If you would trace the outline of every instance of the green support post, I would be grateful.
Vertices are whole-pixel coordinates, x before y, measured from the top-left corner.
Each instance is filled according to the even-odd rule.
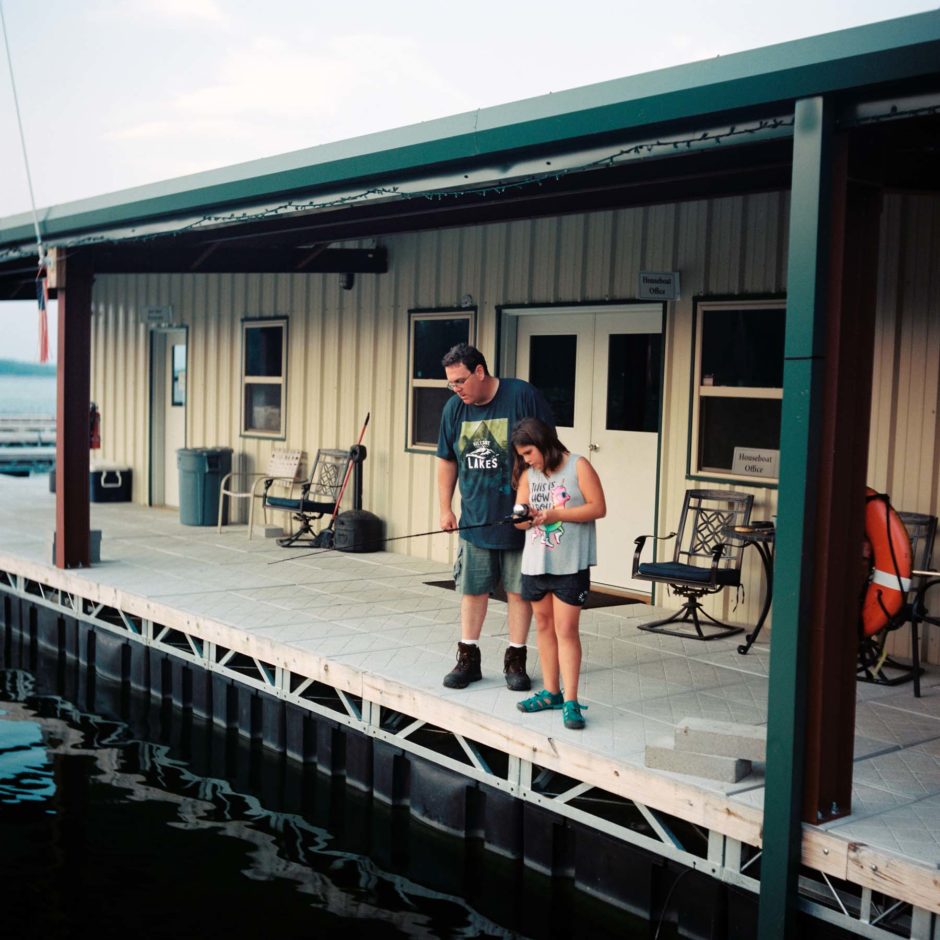
[[[832,104],[819,97],[799,100],[795,109],[789,246],[784,378],[781,436],[781,460],[775,569],[773,652],[770,668],[765,801],[758,930],[759,940],[780,940],[795,936],[802,828],[801,817],[807,689],[808,630],[814,567],[813,524],[816,509],[813,482],[819,469],[818,432],[821,424],[824,332],[830,262],[831,148],[833,129]]]

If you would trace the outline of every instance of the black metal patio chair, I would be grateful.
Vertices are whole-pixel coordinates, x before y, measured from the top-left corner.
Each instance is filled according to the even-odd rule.
[[[308,478],[301,486],[298,497],[288,497],[273,495],[270,489],[274,481],[270,479],[265,481],[263,504],[265,508],[288,511],[299,524],[295,532],[277,540],[280,546],[305,545],[320,546],[319,534],[314,528],[314,524],[325,516],[332,518],[336,515],[353,456],[353,450],[318,449]]]
[[[731,527],[748,525],[754,496],[732,491],[706,490],[686,490],[678,530],[666,536],[643,535],[636,539],[632,575],[636,579],[667,584],[674,593],[686,598],[686,602],[673,616],[642,625],[638,629],[684,638],[710,640],[743,632],[744,628],[726,624],[710,615],[700,603],[700,598],[740,584],[744,542],[727,542],[726,530]],[[674,538],[675,542],[672,560],[641,563],[641,555],[647,539],[665,540]],[[690,623],[695,631],[668,628],[683,623]]]

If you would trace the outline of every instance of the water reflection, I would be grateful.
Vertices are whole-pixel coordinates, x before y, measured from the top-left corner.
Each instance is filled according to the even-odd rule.
[[[200,761],[183,760],[167,745],[137,738],[127,723],[85,712],[59,696],[39,693],[29,672],[0,669],[0,805],[3,823],[26,827],[18,858],[16,832],[5,848],[4,878],[21,879],[25,893],[45,883],[44,895],[23,903],[23,916],[35,917],[34,904],[62,905],[64,917],[81,918],[49,884],[64,875],[82,889],[69,892],[85,908],[105,905],[116,916],[123,896],[131,905],[149,897],[149,907],[124,913],[142,919],[135,931],[162,920],[161,908],[190,915],[191,931],[176,936],[196,936],[206,929],[192,920],[190,906],[224,903],[229,915],[242,904],[277,910],[277,929],[291,924],[283,890],[270,898],[247,887],[249,883],[286,886],[308,931],[318,923],[333,929],[369,922],[369,935],[427,937],[512,937],[520,935],[484,917],[460,897],[432,890],[409,878],[383,869],[371,857],[339,848],[336,837],[301,813],[272,810],[255,794],[235,787],[229,779],[197,773],[192,764],[221,762],[235,771],[246,753],[243,743],[191,723],[180,750],[203,754]],[[119,878],[122,888],[103,900],[92,893],[110,874]],[[36,830],[35,806],[39,803],[51,822]],[[314,790],[330,789],[329,781],[314,773]],[[229,877],[233,869],[245,879],[241,887]],[[229,931],[220,910],[214,926]],[[137,893],[130,886],[148,882],[148,890]],[[18,908],[14,899],[12,910],[14,927]],[[168,834],[186,833],[185,842]],[[255,911],[243,922],[247,930]],[[308,920],[312,908],[319,920]]]
[[[0,804],[11,804],[50,800],[56,791],[50,760],[44,743],[42,730],[32,713],[15,701],[0,707]],[[25,673],[20,673],[9,678],[12,683],[27,689],[32,688],[32,678]]]

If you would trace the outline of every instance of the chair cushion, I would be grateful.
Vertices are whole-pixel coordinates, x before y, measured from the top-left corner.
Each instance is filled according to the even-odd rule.
[[[677,562],[641,563],[638,568],[638,573],[651,579],[671,583],[690,582],[708,584],[711,578],[711,569]],[[738,570],[718,568],[716,583],[725,586],[732,586],[739,583],[739,574]]]
[[[334,512],[335,503],[316,502],[309,500],[303,500],[285,497],[267,496],[265,500],[265,505],[270,508],[279,509],[296,512],[324,514]]]

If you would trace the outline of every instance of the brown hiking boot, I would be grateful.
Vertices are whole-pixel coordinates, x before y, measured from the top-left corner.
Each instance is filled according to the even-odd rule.
[[[443,685],[448,688],[463,689],[471,682],[482,680],[481,663],[481,653],[478,645],[459,642],[456,666],[443,678]]]
[[[526,671],[527,647],[509,647],[506,651],[504,659],[504,671],[507,687],[513,691],[528,691],[531,687],[531,681]]]

